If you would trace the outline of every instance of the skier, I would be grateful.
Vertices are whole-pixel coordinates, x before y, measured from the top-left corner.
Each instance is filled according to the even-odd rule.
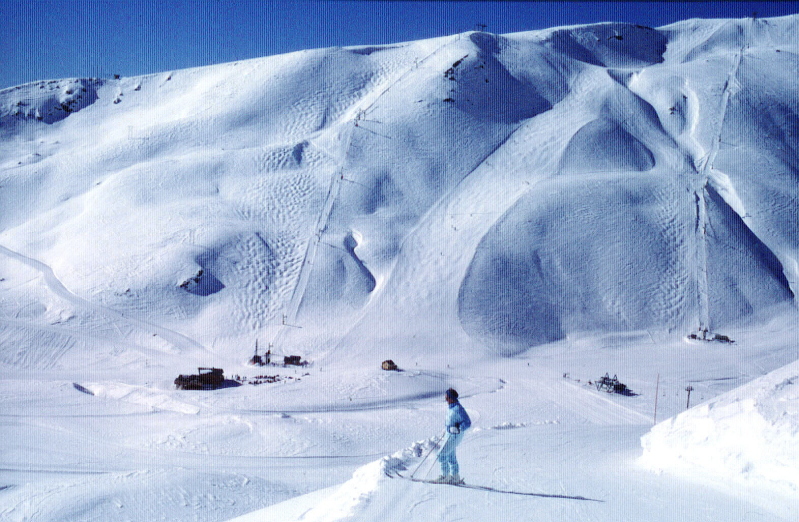
[[[445,394],[445,398],[448,405],[448,410],[446,420],[446,434],[444,443],[439,453],[438,458],[441,464],[442,474],[435,482],[455,484],[464,484],[459,474],[459,466],[456,456],[456,447],[461,441],[466,430],[472,425],[469,417],[465,410],[458,400],[458,392],[450,387]]]

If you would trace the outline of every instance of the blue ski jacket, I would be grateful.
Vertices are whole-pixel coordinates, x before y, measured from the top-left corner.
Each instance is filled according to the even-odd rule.
[[[452,427],[457,427],[460,432],[463,432],[471,426],[471,421],[465,410],[460,403],[457,401],[449,405],[446,421],[446,426],[447,430]]]

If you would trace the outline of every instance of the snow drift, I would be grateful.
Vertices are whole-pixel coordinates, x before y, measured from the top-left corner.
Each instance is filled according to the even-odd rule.
[[[733,481],[747,487],[775,489],[787,495],[796,495],[799,490],[799,478],[796,473],[799,462],[795,449],[799,443],[799,363],[793,363],[659,424],[641,439],[644,453],[639,462],[652,469],[665,470],[716,481]]]

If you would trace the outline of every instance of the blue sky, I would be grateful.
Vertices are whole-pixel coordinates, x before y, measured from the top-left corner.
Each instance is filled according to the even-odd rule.
[[[199,0],[0,0],[0,88],[46,79],[73,77],[110,77],[116,74],[131,76],[258,57],[304,49],[345,45],[371,45],[413,40],[473,30],[477,24],[486,24],[488,32],[503,33],[538,29],[556,26],[606,21],[621,21],[656,27],[688,18],[741,18],[756,12],[762,17],[799,13],[799,2],[587,2],[415,1]]]

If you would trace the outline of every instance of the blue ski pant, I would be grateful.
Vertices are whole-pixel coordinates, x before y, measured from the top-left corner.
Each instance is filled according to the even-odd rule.
[[[442,475],[446,476],[459,474],[459,465],[456,456],[456,449],[463,437],[463,432],[456,434],[447,433],[445,441],[439,453],[438,458],[441,465]]]

